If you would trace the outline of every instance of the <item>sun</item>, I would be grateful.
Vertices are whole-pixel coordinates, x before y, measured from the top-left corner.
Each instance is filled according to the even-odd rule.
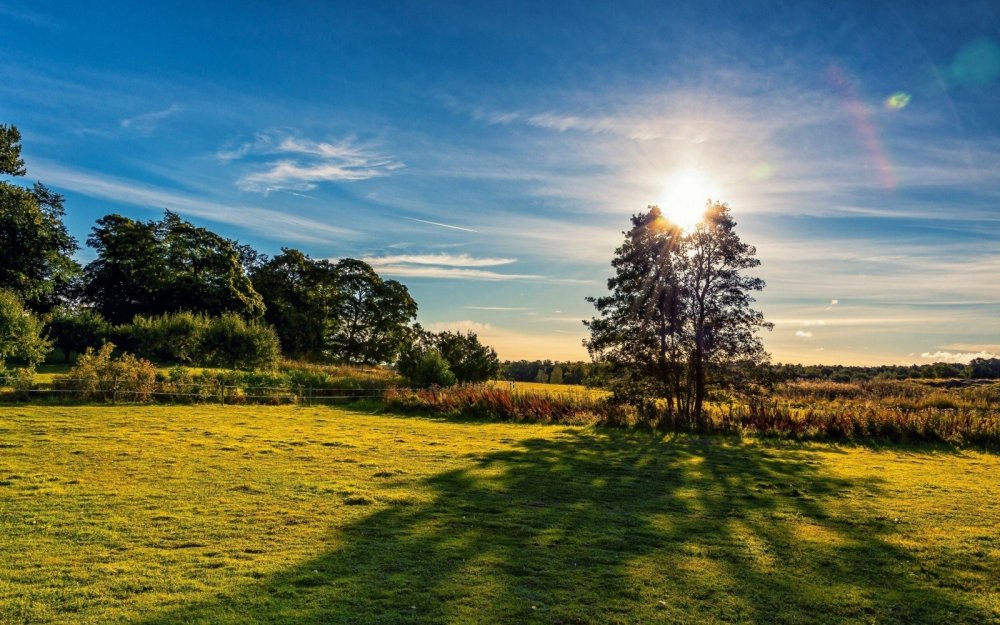
[[[676,171],[669,175],[664,183],[659,205],[665,217],[684,229],[690,229],[698,223],[704,214],[706,202],[710,198],[715,199],[720,197],[718,188],[711,179],[698,169],[692,168],[684,168]]]

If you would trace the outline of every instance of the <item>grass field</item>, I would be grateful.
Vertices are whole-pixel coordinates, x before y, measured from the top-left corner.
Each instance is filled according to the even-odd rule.
[[[206,406],[0,407],[0,623],[236,624],[241,623],[998,623],[1000,612],[1000,456],[928,447],[887,448],[756,442],[617,429],[447,421],[324,408]]]

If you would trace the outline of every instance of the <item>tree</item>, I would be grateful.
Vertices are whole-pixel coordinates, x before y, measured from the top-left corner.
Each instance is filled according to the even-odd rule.
[[[12,357],[22,360],[32,368],[44,360],[45,356],[52,347],[51,341],[43,335],[43,326],[40,320],[26,308],[16,294],[10,290],[0,289],[0,370],[5,367],[6,359]]]
[[[766,363],[769,357],[758,334],[759,329],[771,329],[774,325],[765,321],[762,314],[751,307],[755,301],[751,294],[764,289],[764,280],[742,273],[760,265],[755,248],[741,241],[735,231],[736,224],[727,205],[723,203],[709,203],[703,219],[687,238],[687,258],[685,278],[688,309],[693,337],[693,350],[690,355],[689,386],[693,384],[694,396],[693,414],[700,419],[710,373],[715,382],[725,384],[750,367]]]
[[[494,349],[481,343],[477,335],[470,331],[465,333],[445,331],[437,334],[433,341],[434,345],[449,364],[449,368],[455,375],[458,381],[475,383],[495,379],[500,375],[500,362]]]
[[[37,312],[47,312],[57,303],[61,295],[79,272],[79,265],[71,258],[78,248],[76,242],[68,233],[62,220],[64,213],[64,198],[38,182],[29,190],[0,180],[0,288],[10,289],[31,309]],[[0,174],[17,177],[25,175],[26,171],[21,157],[20,135],[16,127],[0,125]]]
[[[262,296],[265,306],[265,320],[273,326],[277,332],[286,355],[295,358],[321,359],[325,353],[327,328],[331,325],[333,312],[337,309],[339,296],[338,275],[335,265],[326,260],[315,260],[297,250],[283,248],[282,253],[261,265],[252,274],[253,287]]]
[[[433,352],[442,357],[458,382],[481,382],[497,378],[500,373],[500,364],[495,351],[491,348],[482,344],[475,333],[448,332],[434,333],[425,331],[417,324],[413,329],[413,340],[402,349],[396,367],[401,374],[417,383],[416,373],[429,354]]]
[[[740,241],[727,204],[708,203],[703,220],[688,233],[666,220],[657,206],[632,217],[632,225],[612,262],[616,275],[608,281],[609,295],[590,299],[600,315],[586,323],[592,334],[586,344],[595,361],[607,366],[616,400],[633,403],[649,416],[657,412],[660,399],[668,417],[690,417],[702,425],[704,401],[710,386],[730,384],[742,373],[766,361],[767,356],[757,332],[772,327],[753,306],[753,293],[764,288],[763,281],[743,273],[759,265],[755,248]]]
[[[326,344],[327,354],[337,362],[372,365],[394,361],[402,348],[406,345],[412,331],[410,325],[417,313],[417,306],[405,286],[394,280],[383,281],[371,267],[362,261],[348,258],[336,263],[336,287],[339,294],[327,329]]]
[[[26,175],[25,163],[21,157],[21,136],[19,131],[15,126],[11,126],[0,124],[0,174],[12,176],[22,176]]]
[[[118,215],[108,215],[98,220],[87,242],[97,253],[97,258],[85,267],[84,299],[93,304],[94,308],[114,324],[129,323],[137,314],[154,315],[185,310],[213,315],[230,312],[253,318],[263,315],[264,305],[243,268],[245,257],[233,243],[206,229],[195,226],[167,210],[162,220],[142,222]]]
[[[598,310],[599,316],[585,323],[592,334],[586,344],[593,359],[607,367],[615,400],[633,404],[648,416],[656,411],[656,398],[663,398],[667,415],[686,414],[689,409],[683,387],[687,323],[686,295],[683,277],[686,262],[684,236],[680,228],[664,218],[658,207],[650,207],[648,212],[631,217],[632,228],[626,233],[623,245],[616,250],[612,265],[616,274],[608,280],[609,295],[588,299]]]

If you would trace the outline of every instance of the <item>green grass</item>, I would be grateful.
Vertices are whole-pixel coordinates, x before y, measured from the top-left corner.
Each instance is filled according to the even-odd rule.
[[[927,447],[873,447],[743,441],[718,437],[670,436],[635,430],[448,421],[306,407],[163,406],[73,407],[0,406],[0,623],[258,624],[383,623],[998,623],[1000,614],[1000,456]]]

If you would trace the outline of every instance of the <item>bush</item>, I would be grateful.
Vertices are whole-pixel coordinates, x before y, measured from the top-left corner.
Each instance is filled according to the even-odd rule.
[[[151,362],[126,353],[117,358],[112,357],[115,344],[105,343],[98,351],[88,348],[65,377],[56,379],[56,388],[81,391],[81,399],[103,401],[109,400],[142,402],[151,400],[156,389],[156,369]]]
[[[132,324],[124,329],[133,350],[142,357],[161,362],[191,363],[205,361],[204,335],[212,320],[204,315],[183,311],[149,317],[139,315],[134,318]]]
[[[235,314],[225,314],[219,317],[211,318],[203,336],[203,350],[206,357],[206,363],[212,366],[245,370],[274,368],[280,357],[280,344],[275,330],[267,324],[256,321],[248,321]]]
[[[43,334],[43,324],[29,311],[24,306],[20,299],[11,291],[0,288],[0,370],[4,367],[7,358],[12,357],[23,360],[31,369],[44,360],[46,354],[51,350],[52,344]]]
[[[451,371],[447,362],[437,349],[429,349],[424,352],[417,362],[412,377],[412,382],[418,386],[437,386],[446,387],[454,385],[457,381],[455,374]]]
[[[74,310],[63,307],[53,311],[46,322],[48,334],[53,340],[56,347],[62,350],[66,362],[70,362],[70,356],[74,353],[79,354],[89,347],[97,348],[110,339],[113,327],[98,313],[88,309]]]

